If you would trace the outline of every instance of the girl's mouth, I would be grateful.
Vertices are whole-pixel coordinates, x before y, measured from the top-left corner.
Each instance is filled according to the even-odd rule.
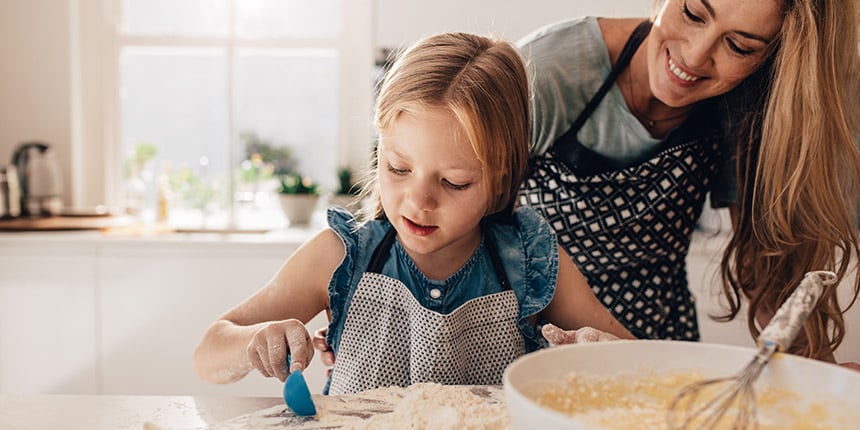
[[[436,226],[428,225],[424,225],[418,224],[405,217],[403,217],[404,224],[411,233],[418,236],[425,236],[430,234],[439,228]]]

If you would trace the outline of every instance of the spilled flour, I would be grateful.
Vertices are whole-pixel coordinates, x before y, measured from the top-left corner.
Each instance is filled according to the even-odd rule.
[[[467,430],[507,430],[510,425],[501,387],[471,386],[446,386],[434,383],[418,383],[405,388],[399,387],[382,388],[349,395],[333,396],[313,395],[318,414],[313,417],[298,417],[283,405],[262,410],[211,426],[213,430],[266,429],[384,429],[401,428],[435,430],[462,429]]]

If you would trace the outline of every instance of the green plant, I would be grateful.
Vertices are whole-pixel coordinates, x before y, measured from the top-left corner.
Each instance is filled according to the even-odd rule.
[[[124,173],[125,177],[130,177],[138,175],[143,170],[147,163],[153,159],[157,155],[158,149],[154,144],[139,141],[129,153],[124,162]]]
[[[351,169],[347,167],[342,167],[338,169],[338,176],[339,186],[336,194],[343,195],[355,195],[359,194],[361,187],[352,181],[352,176],[353,174]]]
[[[225,192],[223,191],[226,187],[213,181],[206,181],[196,172],[192,170],[189,166],[183,165],[177,170],[168,172],[168,187],[173,195],[173,205],[178,207],[193,208],[203,208],[210,203],[217,203],[221,204],[226,198]]]
[[[319,195],[319,187],[313,180],[308,177],[302,176],[298,174],[288,174],[279,176],[280,184],[279,194],[304,194]]]
[[[263,161],[261,155],[255,153],[250,156],[250,158],[242,161],[237,176],[238,180],[242,183],[253,183],[270,179],[275,176],[274,167],[271,163],[267,163]]]
[[[239,136],[240,140],[244,143],[245,151],[245,156],[247,160],[256,160],[271,166],[270,170],[276,175],[282,175],[295,173],[297,163],[292,154],[291,148],[287,146],[275,146],[268,141],[261,138],[254,132],[242,132]]]

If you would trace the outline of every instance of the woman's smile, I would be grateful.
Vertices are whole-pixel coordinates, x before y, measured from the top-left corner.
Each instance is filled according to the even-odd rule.
[[[667,52],[667,59],[666,68],[670,79],[678,85],[686,87],[692,87],[696,85],[696,83],[702,79],[701,77],[679,66]]]

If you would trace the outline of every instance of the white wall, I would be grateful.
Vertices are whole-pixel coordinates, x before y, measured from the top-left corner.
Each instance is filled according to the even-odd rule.
[[[44,0],[2,0],[0,4],[0,86],[0,166],[10,165],[14,147],[22,141],[39,140],[55,144],[56,150],[66,177],[70,177],[70,144],[72,132],[71,108],[70,47],[70,1]],[[71,189],[68,179],[64,183],[65,195],[69,195]]]
[[[539,0],[530,2],[509,0],[440,0],[432,1],[410,0],[377,0],[376,42],[378,47],[396,47],[404,43],[409,44],[423,36],[442,31],[465,31],[490,34],[510,40],[519,39],[538,27],[563,19],[587,15],[622,17],[647,16],[652,2],[648,0],[607,0],[603,1],[565,0]]]

